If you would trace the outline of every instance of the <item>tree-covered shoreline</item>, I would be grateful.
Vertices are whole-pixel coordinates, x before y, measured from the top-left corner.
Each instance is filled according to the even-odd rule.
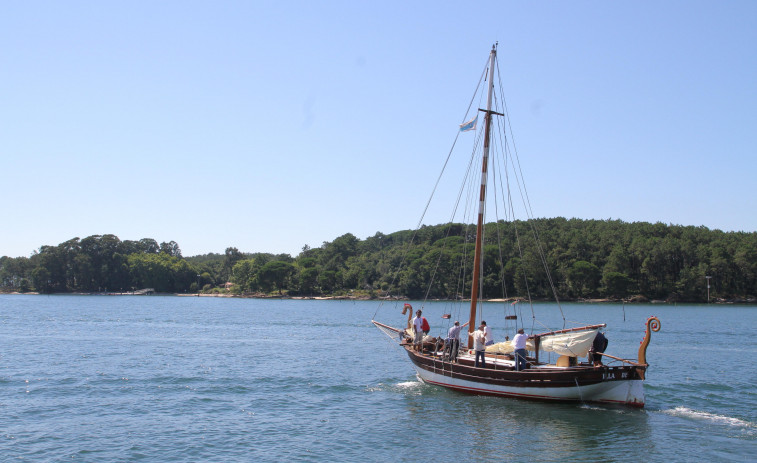
[[[56,246],[43,246],[29,257],[0,257],[0,292],[80,293],[124,293],[148,287],[162,293],[228,294],[267,297],[335,297],[376,298],[388,294],[415,299],[459,299],[469,285],[469,277],[460,275],[460,263],[470,268],[471,237],[476,231],[466,224],[444,224],[371,236],[361,241],[349,232],[317,248],[305,247],[295,258],[288,254],[244,253],[231,246],[222,255],[216,253],[183,258],[178,244],[172,241],[160,243],[149,237],[138,241],[121,240],[113,234],[71,239]],[[701,227],[602,220],[552,218],[487,224],[484,233],[484,299],[515,298],[551,299],[550,285],[554,285],[561,300],[603,299],[608,300],[706,302],[708,280],[710,301],[754,302],[757,291],[757,232],[724,232]],[[538,253],[545,256],[552,282],[547,277]],[[532,245],[536,229],[542,251]]]

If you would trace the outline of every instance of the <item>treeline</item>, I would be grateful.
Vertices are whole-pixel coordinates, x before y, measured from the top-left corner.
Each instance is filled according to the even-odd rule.
[[[5,291],[72,292],[124,292],[148,287],[160,292],[233,292],[243,294],[276,294],[294,296],[347,295],[374,297],[388,293],[414,299],[427,297],[445,299],[469,296],[475,228],[464,224],[447,224],[372,236],[361,241],[349,232],[317,248],[304,247],[299,255],[241,252],[232,246],[223,253],[183,258],[177,242],[159,243],[154,240],[124,241],[113,235],[98,235],[41,248],[30,257],[0,257],[0,284]],[[757,290],[757,233],[727,232],[692,226],[555,218],[524,222],[492,223],[485,225],[483,266],[484,298],[530,297],[551,300],[553,285],[561,299],[598,298],[706,302],[708,295],[715,300],[753,300]]]

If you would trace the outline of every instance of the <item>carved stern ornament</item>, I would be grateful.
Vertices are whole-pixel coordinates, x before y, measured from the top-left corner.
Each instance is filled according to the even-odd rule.
[[[639,369],[638,372],[641,379],[645,379],[645,370],[648,365],[646,359],[646,351],[651,339],[651,333],[652,331],[656,332],[660,330],[661,325],[660,320],[655,316],[647,318],[645,336],[640,346],[638,353],[638,363],[644,366],[644,369]]]

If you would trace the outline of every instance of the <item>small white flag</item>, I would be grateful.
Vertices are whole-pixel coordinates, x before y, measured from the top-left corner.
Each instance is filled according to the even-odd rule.
[[[477,116],[473,119],[465,123],[460,125],[460,131],[463,132],[473,130],[477,129],[476,128],[477,120],[479,115],[475,115]]]

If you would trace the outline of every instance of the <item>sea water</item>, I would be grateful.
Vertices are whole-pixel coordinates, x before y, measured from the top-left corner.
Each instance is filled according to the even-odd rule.
[[[142,296],[0,296],[0,461],[75,461],[79,462],[144,461],[260,462],[273,461],[757,461],[757,307],[718,305],[673,305],[563,304],[567,324],[607,322],[608,354],[635,359],[647,316],[657,315],[663,324],[647,350],[646,408],[642,410],[586,404],[552,404],[463,394],[419,382],[405,353],[370,323],[371,318],[399,327],[407,323],[398,306],[373,302]],[[538,320],[547,319],[551,328],[560,328],[562,317],[556,303],[521,307],[519,322],[538,333]],[[440,316],[449,310],[441,303],[427,303],[423,308],[435,334],[442,334],[449,322]],[[511,327],[496,320],[502,304],[486,304],[487,321],[500,341]]]

